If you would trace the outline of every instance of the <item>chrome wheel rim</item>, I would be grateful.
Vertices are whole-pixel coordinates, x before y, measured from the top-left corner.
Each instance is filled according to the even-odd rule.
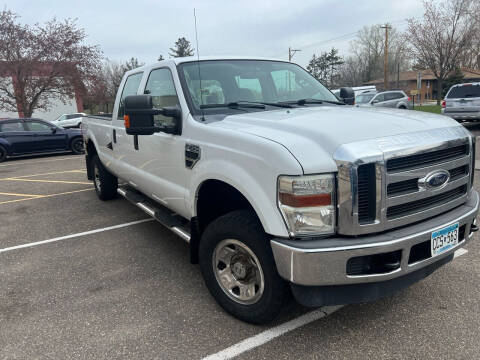
[[[97,165],[95,165],[94,168],[94,180],[95,186],[98,192],[102,191],[101,190],[101,183],[100,179],[99,170]]]
[[[221,288],[229,297],[236,302],[245,305],[250,305],[256,303],[261,297],[264,291],[265,282],[262,268],[258,259],[251,249],[243,243],[237,240],[231,239],[226,239],[217,244],[212,257],[213,270],[217,281]]]

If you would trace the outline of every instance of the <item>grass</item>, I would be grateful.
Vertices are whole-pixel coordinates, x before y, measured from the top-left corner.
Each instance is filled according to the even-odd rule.
[[[421,106],[415,105],[415,109],[413,110],[428,112],[440,114],[441,112],[441,105],[423,105]]]

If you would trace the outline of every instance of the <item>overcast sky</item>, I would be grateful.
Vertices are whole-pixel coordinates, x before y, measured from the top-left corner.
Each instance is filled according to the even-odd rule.
[[[200,55],[249,55],[287,59],[289,46],[303,51],[295,55],[294,60],[305,67],[312,54],[328,50],[333,46],[340,49],[341,56],[347,54],[355,32],[364,26],[388,22],[404,30],[406,18],[422,15],[422,6],[419,0],[392,1],[388,0],[347,0],[343,1],[321,0],[272,1],[268,0],[210,0],[196,1],[174,0],[169,1],[139,0],[94,1],[88,0],[7,0],[3,5],[21,16],[20,21],[31,24],[52,19],[77,18],[78,24],[86,30],[88,44],[99,44],[105,56],[114,60],[123,61],[133,56],[144,62],[154,62],[160,54],[167,58],[169,49],[179,37],[185,36],[196,49],[194,29],[193,8],[196,8]]]

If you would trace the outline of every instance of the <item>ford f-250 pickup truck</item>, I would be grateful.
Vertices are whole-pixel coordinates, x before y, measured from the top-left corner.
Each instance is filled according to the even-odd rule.
[[[293,63],[271,60],[227,58],[176,58],[126,72],[118,91],[112,116],[87,116],[83,122],[88,174],[100,199],[109,200],[120,194],[190,243],[190,261],[199,263],[207,287],[218,303],[228,312],[245,321],[261,324],[273,320],[292,293],[297,301],[307,306],[316,306],[365,302],[389,295],[418,281],[453,259],[454,252],[472,239],[479,202],[478,193],[473,189],[475,138],[457,122],[444,116],[406,110],[360,108],[345,105],[304,69]],[[353,97],[351,89],[343,88],[341,98]]]

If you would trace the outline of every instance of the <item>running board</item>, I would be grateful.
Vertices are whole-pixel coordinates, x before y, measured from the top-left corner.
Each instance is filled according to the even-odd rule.
[[[155,202],[146,196],[134,189],[128,186],[120,187],[117,188],[117,193],[132,203],[166,227],[179,236],[189,244],[191,238],[190,231],[189,221],[188,221],[165,207]]]

